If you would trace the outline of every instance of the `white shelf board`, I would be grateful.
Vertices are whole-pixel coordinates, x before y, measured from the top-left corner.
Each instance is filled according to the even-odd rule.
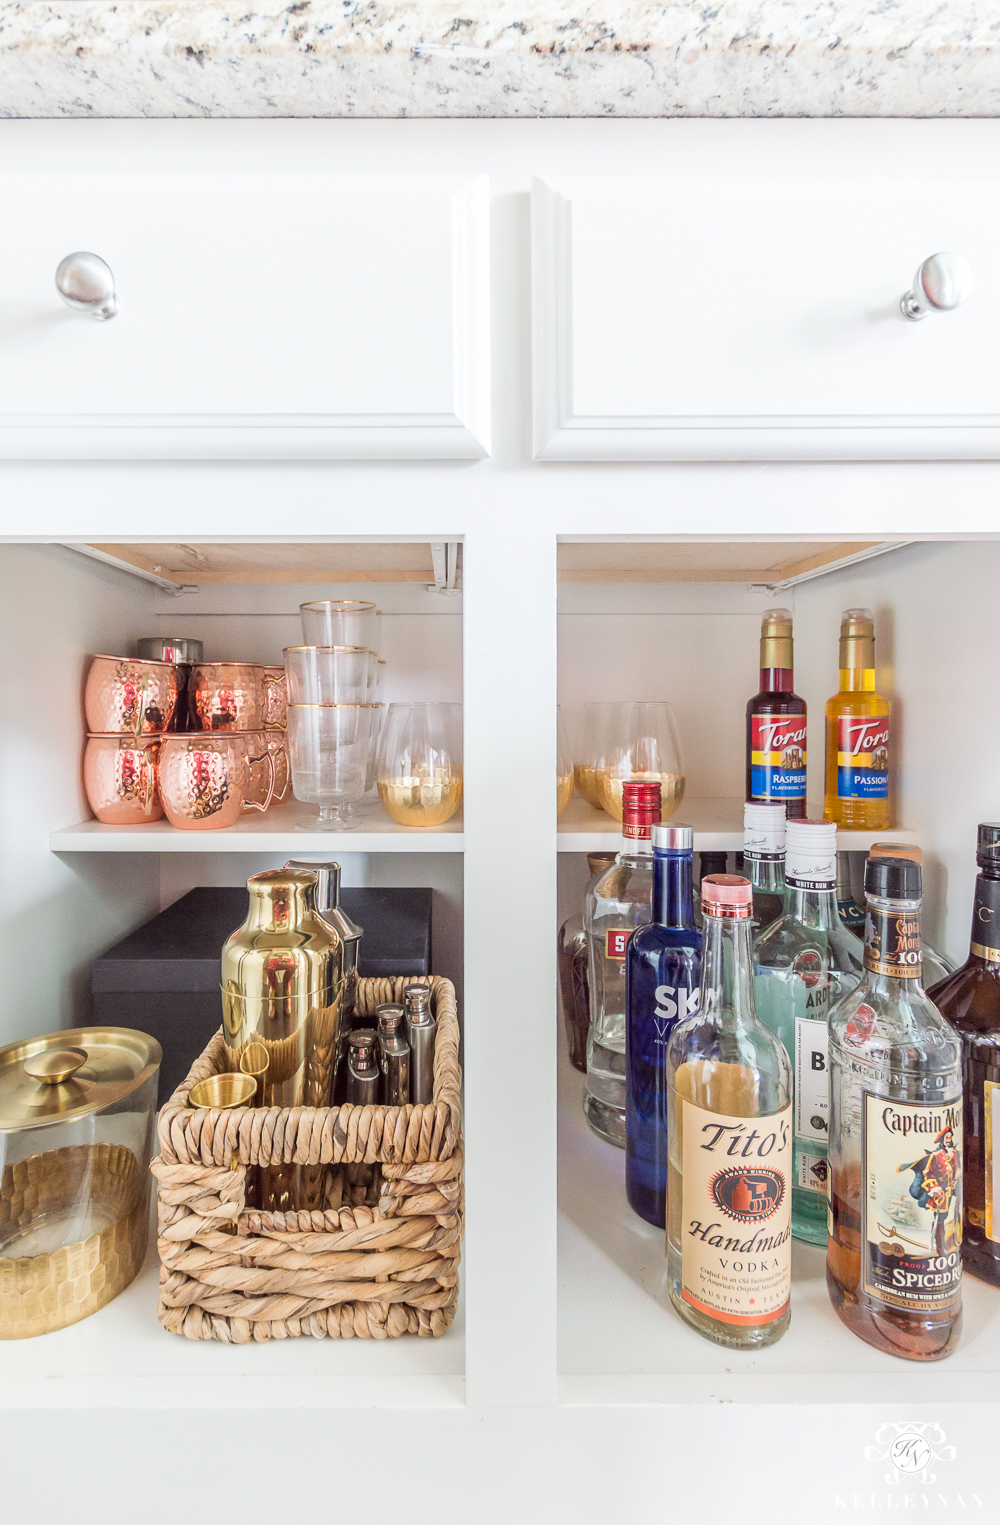
[[[165,1332],[156,1316],[159,1267],[153,1232],[144,1268],[133,1283],[106,1308],[68,1328],[34,1338],[0,1342],[0,1409],[129,1408],[184,1409],[245,1409],[394,1407],[451,1408],[464,1406],[464,1299],[451,1328],[439,1340],[409,1336],[386,1340],[297,1338],[232,1346],[215,1341],[193,1341]]]
[[[670,1306],[665,1285],[664,1235],[633,1214],[624,1195],[624,1153],[598,1139],[588,1128],[581,1110],[583,1077],[560,1055],[558,1315],[560,1401],[565,1404],[830,1403],[994,1402],[1000,1378],[1000,1292],[971,1276],[964,1277],[964,1325],[957,1350],[944,1362],[914,1363],[883,1354],[852,1335],[838,1320],[826,1294],[824,1250],[796,1243],[793,1248],[792,1320],[788,1331],[774,1347],[748,1356],[707,1341],[683,1322]]]
[[[395,823],[373,797],[355,806],[357,824],[349,830],[335,832],[315,830],[319,807],[290,799],[261,815],[258,811],[243,817],[235,826],[220,830],[195,831],[174,829],[165,818],[147,825],[126,827],[109,826],[93,820],[53,831],[48,842],[53,852],[270,852],[298,856],[307,853],[370,852],[463,852],[464,845],[462,810],[441,828],[404,828]]]
[[[673,821],[693,826],[695,851],[741,851],[743,846],[743,800],[728,798],[701,798],[685,796]],[[620,847],[622,826],[609,815],[588,805],[579,794],[575,793],[557,822],[558,850],[564,852],[595,852]],[[870,832],[838,831],[837,846],[840,851],[868,851],[877,840],[891,840],[913,844],[917,841],[915,830],[894,827],[889,830]],[[822,819],[822,804],[815,802],[809,805],[810,819]]]

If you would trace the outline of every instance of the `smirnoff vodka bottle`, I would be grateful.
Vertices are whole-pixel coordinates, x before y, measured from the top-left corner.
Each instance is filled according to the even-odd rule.
[[[699,1012],[675,1028],[667,1052],[669,1159],[666,1248],[669,1296],[678,1313],[705,1337],[734,1348],[753,1349],[773,1343],[785,1332],[790,1319],[792,1118],[790,1065],[784,1046],[756,1017],[750,943],[751,885],[737,876],[711,876],[701,882],[705,944]]]

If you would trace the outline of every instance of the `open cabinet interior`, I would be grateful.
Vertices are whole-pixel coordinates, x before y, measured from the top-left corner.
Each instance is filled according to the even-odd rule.
[[[877,838],[918,843],[924,854],[923,936],[957,965],[967,957],[974,887],[976,823],[1000,816],[995,759],[1000,741],[1000,716],[989,700],[994,679],[993,590],[1000,571],[1000,542],[968,539],[906,543],[874,553],[875,543],[830,549],[824,566],[820,548],[771,541],[569,543],[560,546],[559,697],[572,747],[577,740],[583,703],[593,700],[669,700],[675,708],[685,761],[686,794],[672,819],[695,827],[696,873],[699,850],[729,851],[729,872],[742,842],[746,702],[758,689],[758,641],[763,610],[779,604],[794,611],[795,689],[808,703],[808,815],[823,818],[823,704],[838,688],[838,637],[842,610],[861,606],[875,611],[876,690],[892,700],[891,831],[837,834],[839,850],[850,852],[856,892],[867,847]],[[632,1213],[624,1193],[624,1154],[589,1132],[580,1104],[584,1077],[570,1066],[560,1026],[559,1247],[559,1368],[567,1401],[602,1402],[743,1400],[804,1402],[917,1397],[986,1397],[996,1379],[1000,1296],[970,1274],[964,1278],[964,1330],[957,1350],[943,1367],[908,1366],[861,1343],[840,1324],[827,1298],[823,1250],[793,1245],[792,1327],[773,1348],[747,1356],[702,1340],[672,1312],[667,1297],[663,1235]],[[617,847],[621,827],[576,796],[559,820],[559,922],[580,908],[588,874],[585,852]]]
[[[0,597],[6,610],[7,654],[3,677],[4,726],[0,744],[4,785],[2,914],[6,946],[44,948],[0,994],[0,1044],[92,1022],[91,976],[94,959],[196,886],[244,886],[248,876],[299,859],[337,859],[345,887],[422,887],[432,891],[431,972],[453,980],[463,1012],[463,843],[461,810],[440,828],[401,828],[385,813],[374,790],[359,802],[352,830],[316,831],[317,806],[288,799],[226,831],[181,831],[162,820],[138,826],[107,826],[93,819],[82,783],[84,683],[92,654],[135,656],[139,637],[174,635],[203,641],[204,660],[281,664],[283,648],[303,644],[298,605],[310,599],[366,598],[383,610],[384,703],[431,700],[459,705],[462,698],[462,612],[452,564],[452,587],[440,546],[401,544],[172,546],[114,545],[94,556],[62,544],[7,544],[0,548]],[[245,1372],[265,1368],[274,1401],[320,1401],[333,1373],[353,1381],[359,1401],[456,1402],[464,1369],[463,1308],[444,1339],[288,1339],[240,1353],[208,1339],[197,1342],[166,1336],[156,1321],[157,1260],[154,1237],[138,1280],[99,1314],[40,1339],[0,1342],[0,1372],[19,1382],[24,1402],[94,1401],[93,1393],[122,1396],[152,1378],[169,1389],[210,1377],[209,1403],[235,1401]],[[54,1374],[63,1378],[58,1399],[45,1397]]]

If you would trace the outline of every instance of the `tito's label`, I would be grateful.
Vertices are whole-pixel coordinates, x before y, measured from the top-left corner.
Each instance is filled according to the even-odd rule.
[[[863,961],[865,969],[877,974],[897,978],[920,978],[922,970],[922,955],[919,914],[886,912],[869,908],[867,915]]]
[[[770,1116],[748,1118],[708,1112],[684,1100],[683,1105],[682,1243],[682,1298],[694,1308],[723,1323],[740,1326],[764,1325],[782,1317],[788,1305],[791,1275],[791,1107]]]
[[[806,799],[806,715],[777,715],[765,713],[751,716],[751,794],[754,801],[773,802]]]
[[[877,718],[841,716],[837,718],[837,794],[840,799],[881,800],[888,797],[889,741],[889,720],[887,716]]]
[[[895,1101],[864,1092],[864,1192],[863,1201],[864,1289],[869,1295],[893,1307],[932,1313],[951,1303],[959,1295],[961,1274],[962,1196],[961,1160],[962,1126],[960,1095],[950,1102],[918,1103]]]
[[[992,963],[1000,963],[1000,880],[988,879],[983,876],[977,876],[970,949],[972,954]]]

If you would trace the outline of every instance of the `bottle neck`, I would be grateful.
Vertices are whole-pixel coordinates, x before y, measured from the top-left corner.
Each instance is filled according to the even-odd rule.
[[[875,667],[853,668],[839,668],[839,692],[875,692]]]
[[[920,900],[888,900],[868,894],[864,952],[865,985],[874,993],[897,999],[907,1000],[921,991],[921,957]]]
[[[760,691],[764,693],[789,693],[793,691],[793,670],[790,666],[786,668],[760,668]]]
[[[981,870],[976,880],[970,944],[970,958],[1000,976],[1000,878]]]
[[[786,915],[796,922],[812,930],[833,933],[840,928],[836,889],[805,889],[787,886],[784,910]]]
[[[704,950],[700,1010],[706,1014],[710,1013],[716,1025],[730,1031],[753,1024],[756,1019],[751,951],[751,921],[749,917],[718,917],[706,911],[703,917]]]
[[[653,867],[652,922],[663,926],[681,929],[694,927],[692,882],[693,878],[693,854],[689,852],[653,852]]]
[[[744,873],[755,890],[766,893],[781,894],[785,890],[784,875],[784,859],[782,855],[773,856],[751,857],[744,852]]]

